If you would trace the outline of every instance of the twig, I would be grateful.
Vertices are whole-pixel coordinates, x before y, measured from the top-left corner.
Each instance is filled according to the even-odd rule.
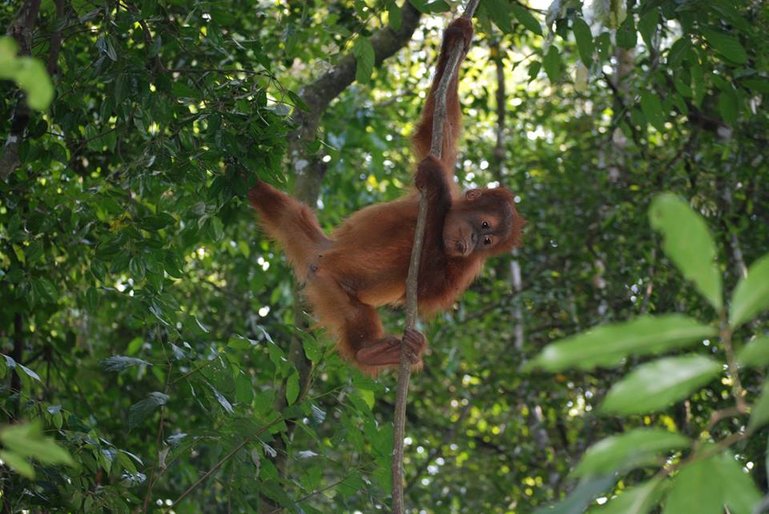
[[[732,330],[727,321],[726,316],[726,310],[723,309],[721,315],[721,324],[720,335],[722,344],[724,348],[727,362],[728,370],[732,383],[732,394],[735,400],[735,406],[737,411],[744,414],[748,411],[745,399],[745,392],[742,386],[740,378],[734,350],[732,342]]]
[[[406,354],[405,345],[402,345],[394,416],[394,436],[392,471],[393,481],[393,514],[401,514],[405,513],[404,496],[403,464],[406,408],[411,369],[411,363]],[[425,194],[420,192],[419,208],[409,269],[406,284],[406,330],[414,329],[416,323],[417,315],[418,272],[422,249],[427,211],[427,202]],[[462,41],[458,41],[450,50],[449,58],[440,83],[435,93],[435,104],[431,145],[431,154],[440,159],[443,146],[443,132],[446,113],[446,99],[448,87],[457,67],[463,51]],[[462,17],[471,18],[480,0],[469,0]]]

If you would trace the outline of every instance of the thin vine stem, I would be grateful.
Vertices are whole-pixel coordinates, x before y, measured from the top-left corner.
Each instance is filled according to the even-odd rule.
[[[404,454],[406,409],[411,369],[411,363],[406,354],[405,345],[402,345],[394,416],[394,436],[392,469],[393,485],[393,496],[392,510],[394,514],[405,514],[404,492],[403,463]],[[424,193],[420,193],[419,208],[409,269],[406,284],[406,330],[413,329],[417,321],[418,272],[423,243],[427,212],[427,201]],[[435,105],[431,146],[431,154],[437,158],[441,157],[443,145],[443,136],[446,113],[446,98],[449,85],[456,71],[463,52],[463,43],[458,41],[450,48],[449,59],[440,83],[435,93]],[[480,0],[469,0],[461,17],[472,18]]]

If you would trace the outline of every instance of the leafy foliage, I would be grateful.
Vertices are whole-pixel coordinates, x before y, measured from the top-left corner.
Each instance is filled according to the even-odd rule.
[[[672,484],[665,493],[650,500],[646,492],[663,486],[663,481],[656,478],[640,485],[631,500],[622,500],[622,508],[629,508],[628,503],[640,503],[635,511],[648,513],[658,501],[664,505],[664,512],[722,512],[724,507],[736,512],[754,512],[761,497],[754,483],[743,471],[729,450],[732,444],[750,437],[757,428],[769,421],[768,380],[762,393],[755,401],[747,428],[734,437],[716,441],[718,445],[701,445],[679,433],[648,429],[639,429],[621,436],[611,436],[597,443],[587,451],[574,473],[583,476],[605,476],[619,472],[623,474],[638,466],[653,466],[657,465],[660,450],[691,449],[686,459],[681,454],[672,468],[661,468],[658,474],[673,475]],[[739,415],[751,411],[745,404],[745,393],[740,382],[734,356],[732,337],[735,326],[723,324],[719,335],[726,362],[720,363],[707,355],[691,354],[663,358],[644,363],[610,388],[601,406],[601,412],[625,415],[652,413],[691,397],[725,369],[729,371],[735,405],[734,412]],[[699,285],[699,290],[716,308],[720,308],[720,288],[713,289],[720,281],[713,278],[714,243],[701,218],[684,202],[666,193],[655,198],[650,207],[651,223],[663,233],[665,251],[688,279]],[[637,322],[614,327],[612,331],[613,341],[606,341],[607,353],[625,358],[632,353],[638,339]],[[734,296],[739,296],[743,310],[755,314],[766,301],[763,282],[741,282]],[[552,360],[558,368],[563,362],[557,352],[545,350],[538,359],[544,367]],[[584,498],[572,495],[562,503],[565,510],[572,505],[582,505]],[[732,412],[725,410],[711,414],[713,420]],[[564,347],[580,336],[554,345]],[[732,321],[745,321],[740,317],[732,316]],[[659,339],[664,342],[666,338],[663,330]],[[727,313],[722,309],[721,315],[724,320]],[[565,362],[575,367],[577,362]],[[708,334],[701,333],[700,340]]]
[[[17,56],[17,45],[11,37],[0,37],[0,79],[13,81],[27,94],[27,101],[30,107],[37,110],[44,110],[49,106],[54,94],[53,86],[44,66],[39,60],[34,58]]]
[[[161,2],[43,2],[28,32],[29,56],[3,38],[0,48],[3,150],[0,159],[0,384],[2,413],[0,486],[5,510],[65,512],[270,512],[364,512],[388,508],[393,376],[363,377],[341,362],[322,333],[302,330],[290,275],[281,255],[256,229],[243,196],[254,176],[291,188],[298,170],[285,151],[293,136],[292,108],[315,108],[302,89],[346,59],[358,56],[357,81],[331,103],[319,123],[316,141],[304,141],[302,159],[323,163],[318,216],[328,228],[364,204],[396,198],[410,183],[409,135],[421,108],[443,25],[458,6],[442,0],[412,2],[423,15],[413,42],[381,65],[370,59],[375,30],[401,26],[406,7],[396,0]],[[483,0],[460,85],[466,123],[457,176],[464,187],[500,182],[515,190],[528,223],[523,249],[492,264],[453,309],[421,325],[432,344],[424,372],[413,378],[407,430],[407,503],[426,512],[533,512],[617,512],[749,512],[766,493],[768,314],[767,119],[769,12],[763,2],[596,1],[587,8],[569,1],[546,3]],[[497,62],[506,84],[504,127],[497,116]],[[17,3],[0,6],[3,27],[18,21]],[[312,363],[307,377],[297,366],[296,347]],[[385,322],[397,330],[402,316],[397,310]],[[8,150],[18,134],[17,167]],[[19,80],[19,66],[30,66],[28,79]]]

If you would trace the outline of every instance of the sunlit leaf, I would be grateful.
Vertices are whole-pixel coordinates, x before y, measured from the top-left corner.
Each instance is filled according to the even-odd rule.
[[[612,386],[601,406],[601,410],[606,413],[625,414],[641,414],[658,411],[689,396],[716,377],[721,371],[722,365],[712,358],[700,355],[683,355],[683,356],[663,358],[641,365],[619,382]]]
[[[576,476],[607,475],[619,470],[624,471],[658,462],[660,458],[671,450],[687,447],[690,443],[689,439],[680,434],[659,428],[640,428],[622,434],[606,438],[588,448],[580,462],[573,472]]]
[[[737,285],[732,296],[730,310],[730,323],[734,328],[749,320],[762,311],[769,309],[769,253],[758,260],[749,267],[746,277],[742,278]]]
[[[375,400],[374,392],[370,390],[366,389],[357,388],[355,391],[361,399],[365,402],[369,409],[373,408]]]
[[[53,99],[54,93],[54,88],[44,64],[36,58],[16,55],[17,49],[15,41],[9,37],[0,37],[0,79],[13,80],[26,93],[28,105],[33,109],[40,111],[47,109]]]
[[[613,366],[619,364],[626,356],[654,354],[695,344],[706,338],[717,335],[717,329],[682,315],[671,314],[657,317],[643,316],[631,321],[600,326],[549,345],[533,360],[524,368],[529,370],[536,367],[551,371],[558,371],[570,368],[592,369],[598,366]]]
[[[691,281],[716,310],[720,310],[722,305],[722,287],[721,276],[716,261],[717,252],[713,239],[704,220],[681,198],[671,193],[659,194],[653,201],[649,213],[652,227],[663,234],[663,248],[667,256],[672,260],[687,279]]]

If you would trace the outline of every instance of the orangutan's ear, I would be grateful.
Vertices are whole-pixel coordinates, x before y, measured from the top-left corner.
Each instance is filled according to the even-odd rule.
[[[482,191],[479,189],[471,189],[466,192],[465,197],[468,201],[474,201],[478,199],[482,196]]]

